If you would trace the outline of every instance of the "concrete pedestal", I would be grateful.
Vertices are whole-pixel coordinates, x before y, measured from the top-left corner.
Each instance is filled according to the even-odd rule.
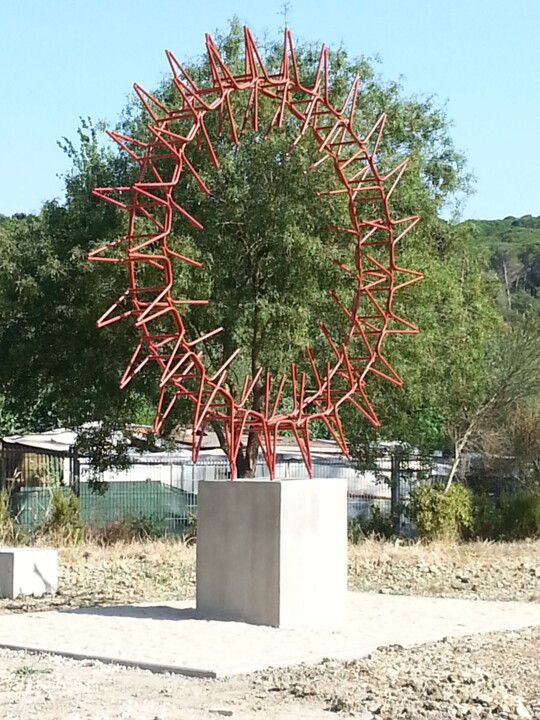
[[[198,496],[197,547],[197,610],[205,617],[281,627],[340,625],[345,618],[347,589],[347,479],[313,479],[255,480],[200,481]]]
[[[57,551],[49,548],[9,547],[0,545],[0,597],[7,598],[15,598],[19,595],[34,595],[38,596],[48,593],[53,593],[57,592],[58,573]]]

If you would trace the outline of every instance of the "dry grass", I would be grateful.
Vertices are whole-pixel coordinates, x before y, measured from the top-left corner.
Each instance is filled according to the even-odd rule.
[[[57,595],[35,598],[26,596],[11,600],[0,600],[0,611],[26,611],[141,602],[188,599],[195,594],[195,549],[179,541],[167,540],[142,541],[121,542],[105,546],[100,543],[84,543],[76,545],[57,546],[59,557],[59,590]]]
[[[147,562],[162,563],[168,559],[173,560],[175,564],[193,564],[195,560],[195,548],[177,540],[159,539],[154,539],[143,541],[119,541],[115,543],[105,545],[100,542],[87,542],[77,545],[58,546],[59,562],[78,563],[83,559],[86,563],[97,564],[103,562],[114,563],[125,560],[139,560],[143,559]]]
[[[360,557],[367,560],[404,560],[412,563],[421,560],[425,562],[458,563],[474,560],[489,560],[493,563],[510,559],[522,561],[524,557],[535,558],[540,564],[540,539],[511,542],[476,541],[470,542],[435,541],[428,543],[418,541],[386,540],[368,538],[355,545],[349,545],[350,558]]]
[[[507,544],[479,542],[465,544],[442,542],[427,543],[368,540],[349,547],[349,581],[351,588],[364,591],[405,594],[508,600],[540,601],[540,540]],[[186,599],[195,595],[195,548],[177,540],[152,539],[144,541],[121,541],[108,545],[92,542],[75,545],[59,546],[59,594],[52,598],[23,598],[13,601],[0,600],[0,611],[25,610]]]
[[[392,593],[493,600],[513,600],[540,601],[540,540],[509,543],[479,542],[463,543],[438,541],[428,544],[417,542],[412,543],[386,542],[368,540],[349,548],[349,581],[352,587],[358,590]]]

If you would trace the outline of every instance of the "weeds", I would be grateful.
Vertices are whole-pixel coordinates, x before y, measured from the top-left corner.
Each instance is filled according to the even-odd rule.
[[[348,539],[350,543],[357,544],[362,539],[369,537],[380,539],[388,539],[393,535],[394,525],[393,516],[384,514],[378,506],[372,505],[370,509],[370,513],[368,517],[358,516],[352,519],[348,525]]]
[[[13,674],[17,677],[21,678],[25,678],[37,674],[49,674],[53,671],[49,669],[41,669],[35,668],[25,665],[20,667],[13,671]]]
[[[166,534],[165,522],[156,516],[139,515],[126,520],[127,527],[132,540],[139,541],[156,538],[163,538]]]
[[[84,538],[84,524],[81,518],[79,499],[71,490],[66,491],[60,487],[52,487],[50,491],[50,501],[46,518],[38,529],[38,536],[45,536],[61,541],[66,544],[79,544]]]
[[[180,536],[181,541],[188,546],[195,545],[197,538],[197,518],[195,514],[190,514],[186,520],[184,526],[184,530]]]
[[[475,531],[478,538],[484,538],[510,541],[536,537],[540,537],[540,492],[536,490],[522,490],[502,493],[497,497],[476,496],[476,508]]]
[[[115,521],[103,526],[86,527],[86,539],[102,547],[106,547],[120,543],[135,543],[164,538],[166,535],[165,523],[157,517],[141,515]]]
[[[7,488],[0,490],[0,544],[5,545],[17,545],[24,544],[28,539],[27,534],[19,524],[16,519],[11,516],[10,509],[10,497]]]

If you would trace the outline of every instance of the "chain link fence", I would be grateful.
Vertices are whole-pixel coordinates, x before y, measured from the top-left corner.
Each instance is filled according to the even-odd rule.
[[[196,517],[199,482],[206,480],[229,480],[228,460],[214,456],[202,458],[196,464],[172,453],[134,455],[132,464],[125,470],[94,475],[85,458],[78,459],[75,455],[55,455],[4,445],[0,457],[0,485],[8,490],[10,512],[24,529],[33,531],[46,519],[51,499],[51,488],[59,485],[71,489],[79,498],[82,519],[87,524],[100,527],[119,522],[144,522],[166,534],[183,533]],[[389,448],[378,452],[362,467],[338,456],[313,457],[313,478],[346,478],[348,485],[348,519],[369,517],[374,507],[382,516],[395,518],[397,532],[407,532],[408,526],[398,509],[407,502],[410,489],[417,482],[446,481],[451,464],[440,457],[403,456]],[[309,477],[301,458],[286,456],[279,459],[276,469],[276,479]],[[266,465],[261,459],[256,466],[256,477],[267,477]]]

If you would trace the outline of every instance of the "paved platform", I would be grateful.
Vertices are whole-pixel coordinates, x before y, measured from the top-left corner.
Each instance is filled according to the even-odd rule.
[[[301,629],[289,630],[205,619],[198,615],[193,602],[147,604],[86,608],[66,611],[0,615],[0,646],[59,654],[77,659],[89,658],[163,672],[214,678],[253,672],[271,667],[282,667],[300,663],[317,663],[325,658],[354,659],[366,656],[379,647],[398,644],[407,647],[445,638],[497,631],[507,631],[540,625],[540,603],[496,602],[350,592],[348,596],[348,613],[346,622],[338,629]]]

